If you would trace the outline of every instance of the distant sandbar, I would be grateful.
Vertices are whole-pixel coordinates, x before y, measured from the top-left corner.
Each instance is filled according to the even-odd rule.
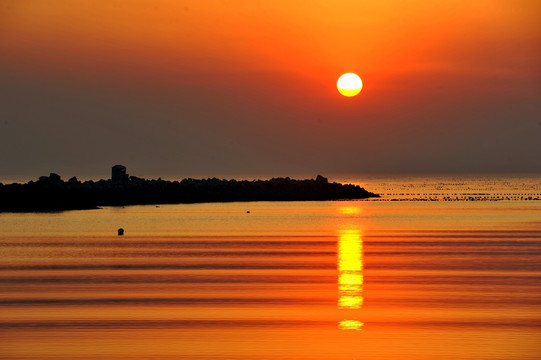
[[[0,212],[46,212],[70,210],[95,209],[101,206],[113,206],[218,202],[279,201],[301,201],[363,199],[380,196],[355,185],[329,182],[327,178],[318,175],[315,179],[296,180],[288,178],[275,178],[268,180],[226,180],[214,178],[204,179],[184,179],[180,181],[150,180],[127,175],[115,173],[115,167],[113,167],[113,176],[111,180],[88,181],[82,182],[74,177],[64,182],[59,175],[52,173],[48,176],[42,176],[36,181],[31,181],[25,184],[0,184]]]

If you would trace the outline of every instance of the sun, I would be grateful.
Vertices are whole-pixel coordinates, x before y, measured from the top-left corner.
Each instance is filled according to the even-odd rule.
[[[337,88],[340,93],[344,96],[348,97],[352,97],[358,94],[361,90],[363,86],[361,78],[357,75],[353,73],[346,73],[341,75],[337,82]]]

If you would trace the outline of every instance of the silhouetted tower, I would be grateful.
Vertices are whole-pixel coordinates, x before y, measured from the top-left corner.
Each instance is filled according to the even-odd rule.
[[[129,178],[127,173],[126,172],[126,167],[121,165],[116,165],[112,167],[112,176],[111,178],[113,183],[125,183],[129,181]]]

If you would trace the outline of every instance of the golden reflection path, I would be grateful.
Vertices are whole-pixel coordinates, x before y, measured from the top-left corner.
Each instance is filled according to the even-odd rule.
[[[339,292],[338,309],[360,309],[363,304],[363,285],[364,281],[363,274],[363,249],[362,236],[360,230],[344,230],[340,232],[338,246],[338,288]],[[346,330],[360,330],[364,324],[357,320],[341,320],[338,328]]]

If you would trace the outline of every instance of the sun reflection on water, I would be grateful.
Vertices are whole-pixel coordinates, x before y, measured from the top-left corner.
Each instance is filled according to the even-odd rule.
[[[363,275],[363,251],[362,236],[360,230],[344,230],[340,232],[338,247],[338,288],[339,292],[338,309],[360,309],[363,304],[363,284],[364,280]],[[339,323],[339,329],[350,330],[360,330],[364,324],[356,320],[344,320]]]
[[[361,209],[359,207],[351,206],[348,206],[344,207],[340,207],[339,209],[339,213],[345,215],[357,215],[361,213]]]
[[[339,323],[339,328],[343,330],[361,330],[364,324],[364,323],[361,322],[357,320],[344,320]]]
[[[339,308],[354,309],[359,309],[363,303],[362,290],[364,281],[362,271],[363,267],[362,248],[362,244],[360,231],[354,230],[346,230],[341,232],[339,241],[338,258],[339,280],[338,278],[340,296],[339,303]]]

